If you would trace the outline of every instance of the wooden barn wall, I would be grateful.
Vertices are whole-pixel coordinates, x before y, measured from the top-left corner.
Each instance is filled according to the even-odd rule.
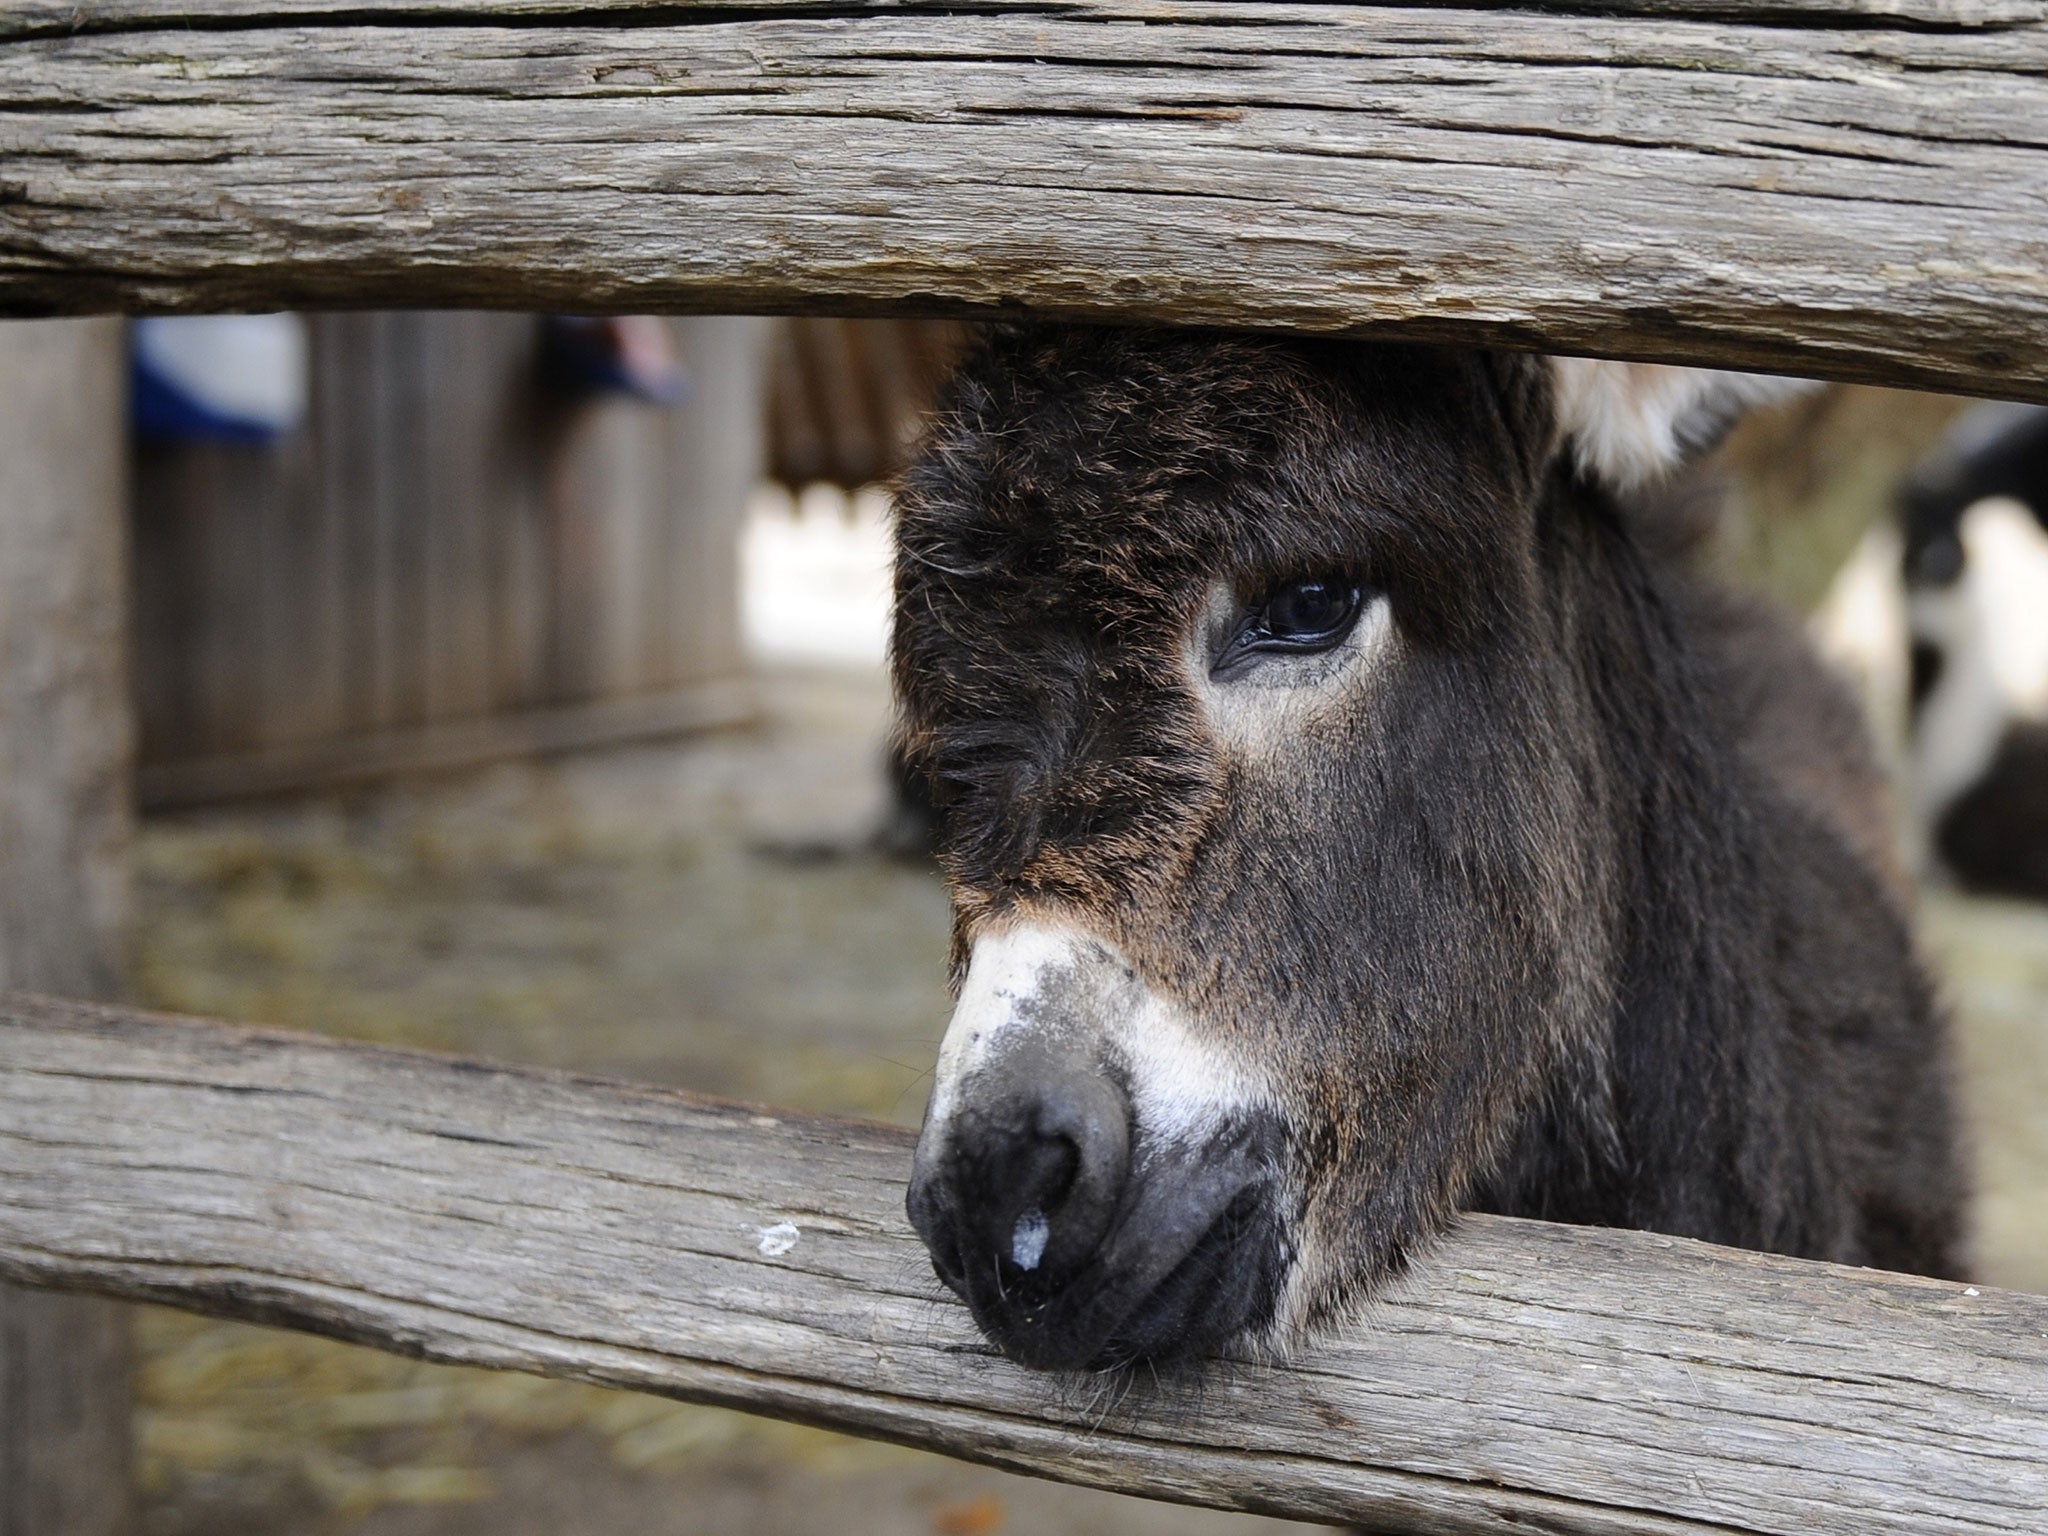
[[[139,444],[135,469],[135,662],[144,800],[164,803],[291,787],[382,767],[394,770],[682,725],[732,714],[741,656],[737,543],[746,496],[764,469],[768,321],[722,318],[673,321],[693,384],[683,404],[668,410],[616,397],[574,401],[551,394],[538,376],[538,324],[532,316],[483,313],[361,313],[311,318],[312,394],[307,424],[279,445]]]

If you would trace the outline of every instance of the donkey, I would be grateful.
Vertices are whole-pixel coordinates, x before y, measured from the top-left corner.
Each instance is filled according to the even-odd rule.
[[[1476,352],[1205,334],[1030,327],[995,332],[966,364],[900,493],[893,654],[904,753],[931,785],[954,906],[956,1010],[943,1042],[907,1204],[937,1270],[1000,1349],[1031,1368],[1092,1370],[1234,1349],[1275,1349],[1355,1309],[1461,1208],[1653,1230],[1790,1254],[1959,1276],[1964,1186],[1945,1026],[1916,953],[1860,717],[1787,621],[1700,580],[1685,559],[1699,510],[1638,491],[1759,385],[1735,376]]]

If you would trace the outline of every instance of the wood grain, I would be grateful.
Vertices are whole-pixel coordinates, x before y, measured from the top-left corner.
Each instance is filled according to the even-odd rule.
[[[760,409],[769,320],[703,316],[669,321],[693,373],[691,394],[671,409],[611,396],[567,398],[541,377],[541,327],[533,316],[471,311],[317,315],[311,324],[309,420],[278,443],[144,442],[135,453],[136,619],[142,796],[152,806],[361,780],[492,757],[730,722],[742,671],[738,546],[747,497],[763,466]]]
[[[450,305],[631,310],[1013,313],[1363,333],[1729,365],[2048,399],[2048,3],[2039,0],[1618,0],[1551,9],[1198,0],[998,0],[961,7],[871,0],[640,4],[632,0],[434,0],[324,6],[309,0],[25,0],[0,16],[0,312]]]
[[[125,615],[127,477],[121,440],[125,386],[123,340],[118,322],[0,323],[0,872],[0,985],[111,996],[123,981],[129,932],[129,842],[133,821]],[[38,1294],[0,1284],[0,1536],[121,1536],[132,1528],[127,1310],[84,1298]]]
[[[1819,1533],[1844,1536],[2030,1531],[2048,1504],[2048,1299],[1734,1252],[1678,1239],[1473,1218],[1341,1340],[1322,1340],[1287,1368],[1221,1361],[1193,1381],[1051,1382],[1000,1361],[937,1288],[901,1210],[910,1139],[884,1127],[779,1114],[665,1091],[14,996],[0,1002],[0,1275],[301,1327],[436,1359],[542,1372],[796,1418],[1097,1487],[1404,1533]],[[787,1221],[798,1235],[786,1254],[764,1251],[763,1232]]]

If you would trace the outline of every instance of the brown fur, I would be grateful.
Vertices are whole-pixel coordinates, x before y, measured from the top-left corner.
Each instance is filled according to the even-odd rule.
[[[1227,1313],[1228,1328],[1279,1329],[1351,1306],[1463,1204],[1944,1274],[1961,1268],[1963,1187],[1945,1037],[1881,843],[1881,793],[1849,704],[1788,626],[1701,583],[1660,537],[1654,507],[1624,509],[1561,452],[1546,364],[1505,354],[1053,327],[999,332],[968,365],[902,492],[894,660],[907,757],[932,784],[959,945],[1022,912],[1083,926],[1200,1025],[1204,1039],[1274,1082],[1285,1169],[1270,1228],[1247,1226],[1241,1269],[1273,1293]],[[1304,691],[1269,750],[1231,739],[1204,703],[1201,614],[1216,581],[1249,603],[1281,581],[1338,572],[1389,602],[1394,640],[1383,664]],[[1136,1352],[1170,1355],[1222,1342],[1193,1303]],[[1024,1326],[989,1303],[984,1321],[1008,1341]]]

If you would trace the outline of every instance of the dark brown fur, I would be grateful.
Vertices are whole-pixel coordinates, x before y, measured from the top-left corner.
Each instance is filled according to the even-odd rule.
[[[1282,1280],[1260,1317],[1305,1322],[1353,1304],[1461,1206],[1690,1235],[1760,1249],[1951,1275],[1962,1270],[1964,1189],[1945,1035],[1883,847],[1881,795],[1853,708],[1789,626],[1698,581],[1657,530],[1654,508],[1627,508],[1576,472],[1560,444],[1542,360],[1417,348],[1058,328],[997,333],[968,365],[902,492],[894,662],[909,758],[933,785],[961,944],[1005,913],[1056,913],[1097,933],[1223,1048],[1263,1064],[1282,1085],[1286,1195],[1277,1240],[1300,1300],[1282,1319]],[[1233,750],[1206,716],[1186,657],[1205,593],[1219,579],[1244,597],[1321,570],[1343,572],[1389,599],[1398,647],[1369,684],[1291,721],[1283,751]]]

